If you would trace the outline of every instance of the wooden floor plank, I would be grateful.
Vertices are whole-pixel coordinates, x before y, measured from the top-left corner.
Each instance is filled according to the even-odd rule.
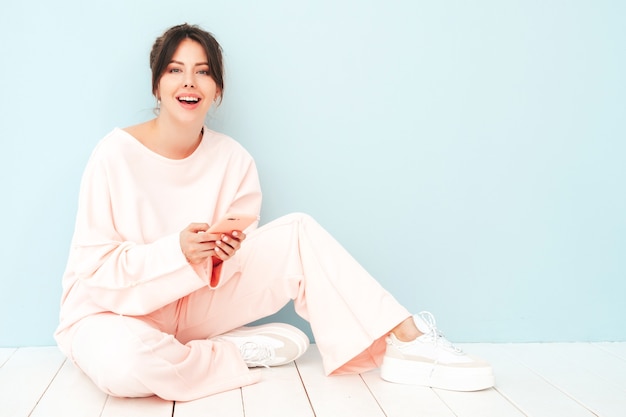
[[[593,345],[598,347],[626,361],[626,342],[602,342],[600,343],[593,343]]]
[[[108,396],[101,417],[171,417],[173,412],[173,402],[164,400],[154,396],[143,398],[121,398]]]
[[[312,345],[309,349],[296,363],[314,411],[316,417],[358,416],[363,417],[385,417],[383,412],[370,392],[367,386],[359,375],[347,375],[328,377],[324,376],[320,355],[316,345]]]
[[[265,417],[269,415],[279,417],[289,417],[293,416],[304,417],[313,417],[314,415],[297,369],[295,365],[291,363],[283,366],[255,371],[261,373],[263,379],[258,383],[243,387],[242,393],[245,417]]]
[[[52,416],[75,417],[99,417],[108,396],[94,385],[91,380],[70,361],[67,360],[52,382],[39,402],[30,417],[48,417]]]
[[[17,349],[18,348],[0,348],[0,369],[8,359],[14,354]]]
[[[381,379],[379,370],[374,370],[361,375],[367,385],[387,417],[412,417],[416,416],[435,417],[454,417],[455,415],[450,409],[431,388],[419,386],[396,384],[385,381]]]
[[[567,351],[569,356],[578,357],[577,365],[595,374],[618,387],[626,393],[626,360],[620,358],[607,351],[588,343],[569,343],[560,346]]]
[[[236,389],[192,401],[186,402],[176,402],[174,409],[174,417],[196,417],[200,416],[223,417],[244,417],[244,413],[241,389]]]
[[[579,417],[593,417],[592,413],[568,396],[547,382],[541,377],[514,358],[511,354],[506,351],[506,345],[500,344],[469,344],[460,346],[469,352],[483,358],[492,364],[496,377],[496,390],[525,414],[534,417],[552,417],[556,416]]]
[[[580,357],[575,344],[549,343],[535,343],[531,344],[514,344],[507,346],[507,351],[511,352],[522,362],[545,379],[598,415],[606,417],[623,417],[626,409],[626,393],[594,372],[589,370],[584,357]]]
[[[434,389],[437,394],[458,417],[522,417],[525,415],[496,390],[492,388],[474,392],[459,392]]]
[[[66,359],[56,347],[25,347],[18,349],[0,369],[0,406],[3,417],[25,417],[29,415]]]

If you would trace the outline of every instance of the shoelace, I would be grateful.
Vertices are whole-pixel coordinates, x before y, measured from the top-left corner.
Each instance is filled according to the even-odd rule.
[[[433,344],[440,346],[447,350],[451,351],[454,353],[462,354],[463,350],[455,346],[450,341],[445,338],[443,334],[436,326],[436,321],[434,317],[431,312],[425,311],[419,312],[418,316],[425,322],[429,329],[428,333],[425,333],[425,336],[432,341]]]
[[[249,366],[257,367],[259,366],[269,368],[268,362],[274,358],[274,351],[271,347],[264,345],[260,345],[256,343],[252,342],[247,342],[240,346],[240,351],[243,359],[245,363]]]

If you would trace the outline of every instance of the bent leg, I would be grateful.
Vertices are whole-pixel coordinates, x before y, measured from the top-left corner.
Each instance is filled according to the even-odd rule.
[[[71,338],[63,344],[71,346],[70,356],[77,366],[87,374],[99,388],[110,395],[122,397],[143,397],[155,395],[167,400],[184,401],[192,400],[257,382],[258,378],[249,371],[236,347],[231,344],[206,340],[196,340],[183,344],[169,334],[160,331],[138,318],[104,313],[83,319],[66,337]]]
[[[384,336],[411,314],[377,283],[338,242],[308,215],[292,214],[268,223],[250,234],[236,255],[224,264],[222,271],[223,282],[215,290],[203,289],[187,297],[187,317],[181,322],[177,336],[183,342],[197,338],[214,336],[276,312],[292,299],[298,314],[309,321],[327,373],[360,372],[380,366],[385,349]]]

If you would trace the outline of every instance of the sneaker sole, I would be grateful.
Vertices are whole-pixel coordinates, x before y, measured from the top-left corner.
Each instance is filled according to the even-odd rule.
[[[468,368],[460,368],[439,364],[435,366],[431,364],[399,359],[385,356],[381,368],[381,378],[387,381],[396,383],[425,386],[454,391],[477,391],[493,387],[495,383],[495,379],[491,366]]]
[[[281,339],[286,342],[290,342],[297,347],[296,352],[284,361],[272,363],[270,366],[280,366],[292,362],[304,354],[310,345],[310,342],[306,334],[296,327],[282,323],[272,323],[256,326],[244,327],[228,332],[230,336],[246,337],[263,335],[269,337],[275,337]]]

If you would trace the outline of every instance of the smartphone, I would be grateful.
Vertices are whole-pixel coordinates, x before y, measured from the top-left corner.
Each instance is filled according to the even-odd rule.
[[[253,223],[258,220],[258,216],[254,215],[229,213],[221,219],[210,227],[207,231],[207,233],[229,233],[235,230],[242,231],[244,230]]]

